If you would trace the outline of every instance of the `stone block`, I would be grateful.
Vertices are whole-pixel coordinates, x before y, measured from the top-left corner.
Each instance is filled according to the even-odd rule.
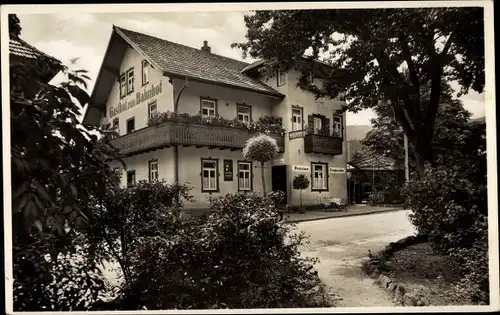
[[[397,285],[393,282],[392,282],[388,285],[387,290],[390,294],[393,294],[395,292]]]
[[[384,289],[388,287],[388,285],[393,281],[390,278],[382,274],[381,274],[377,280],[376,283],[382,287]]]
[[[380,272],[378,268],[376,268],[372,271],[371,275],[372,277],[377,278],[380,276]]]

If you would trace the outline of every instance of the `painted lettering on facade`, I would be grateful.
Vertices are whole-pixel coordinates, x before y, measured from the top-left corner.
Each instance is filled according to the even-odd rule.
[[[159,85],[152,84],[148,87],[147,87],[141,92],[137,92],[134,99],[121,101],[115,106],[109,108],[109,114],[110,118],[130,109],[135,106],[147,101],[152,98],[162,93],[162,81],[160,81]]]

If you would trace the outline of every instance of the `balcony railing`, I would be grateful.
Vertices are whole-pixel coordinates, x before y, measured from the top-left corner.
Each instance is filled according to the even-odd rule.
[[[331,155],[341,155],[343,152],[342,143],[343,145],[343,138],[337,136],[325,135],[309,133],[304,136],[304,153],[311,153]]]
[[[216,148],[221,149],[241,150],[248,139],[258,134],[257,132],[236,128],[201,124],[171,121],[144,128],[112,140],[112,144],[124,154],[129,155],[142,153],[148,151],[176,145]],[[280,152],[284,152],[284,135],[278,134],[268,134],[277,140]]]

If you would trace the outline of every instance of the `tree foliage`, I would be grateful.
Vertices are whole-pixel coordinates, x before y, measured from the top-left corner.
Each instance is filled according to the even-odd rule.
[[[260,134],[249,139],[245,144],[245,146],[242,151],[243,156],[248,160],[260,162],[261,166],[261,173],[263,189],[263,193],[266,194],[265,176],[264,169],[264,164],[277,156],[279,150],[276,139],[273,138],[265,134]]]
[[[9,25],[8,23],[9,33],[9,37],[12,38],[17,38],[20,36],[22,29],[20,25],[20,21],[16,14],[10,14],[8,15],[8,19]]]
[[[247,28],[246,42],[232,44],[243,50],[243,54],[268,61],[266,69],[298,69],[301,73],[299,85],[315,93],[316,97],[337,97],[341,92],[348,101],[347,109],[355,112],[362,109],[376,107],[380,104],[389,102],[395,114],[397,122],[401,125],[415,149],[418,174],[423,175],[425,162],[435,162],[429,147],[434,134],[434,125],[443,92],[442,81],[457,81],[461,87],[461,93],[466,93],[471,89],[482,93],[484,86],[484,34],[483,7],[449,7],[438,8],[347,9],[258,11],[244,17]],[[312,71],[322,82],[321,86],[312,85],[308,78]],[[320,58],[324,59],[323,63],[307,61]],[[424,98],[423,91],[428,91],[429,96]]]

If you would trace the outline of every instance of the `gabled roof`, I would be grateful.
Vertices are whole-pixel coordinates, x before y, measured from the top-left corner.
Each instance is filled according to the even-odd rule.
[[[378,155],[368,154],[356,158],[348,162],[348,164],[359,170],[394,170],[403,169],[403,167],[397,165],[396,161],[390,158]]]
[[[156,37],[118,27],[113,25],[113,29],[89,104],[83,120],[84,124],[97,124],[110,91],[118,75],[118,70],[127,47],[131,47],[149,61],[154,68],[161,71],[165,75],[227,86],[234,88],[252,91],[283,99],[284,95],[264,83],[241,72],[241,70],[248,66],[248,63],[222,56],[195,48],[175,43]]]
[[[265,84],[255,79],[249,77],[241,73],[242,69],[249,65],[248,63],[222,56],[195,48],[168,41],[163,39],[140,33],[115,26],[115,29],[131,41],[146,55],[150,58],[166,73],[214,82],[215,83],[224,84],[265,93],[278,96],[282,96],[282,94]]]

